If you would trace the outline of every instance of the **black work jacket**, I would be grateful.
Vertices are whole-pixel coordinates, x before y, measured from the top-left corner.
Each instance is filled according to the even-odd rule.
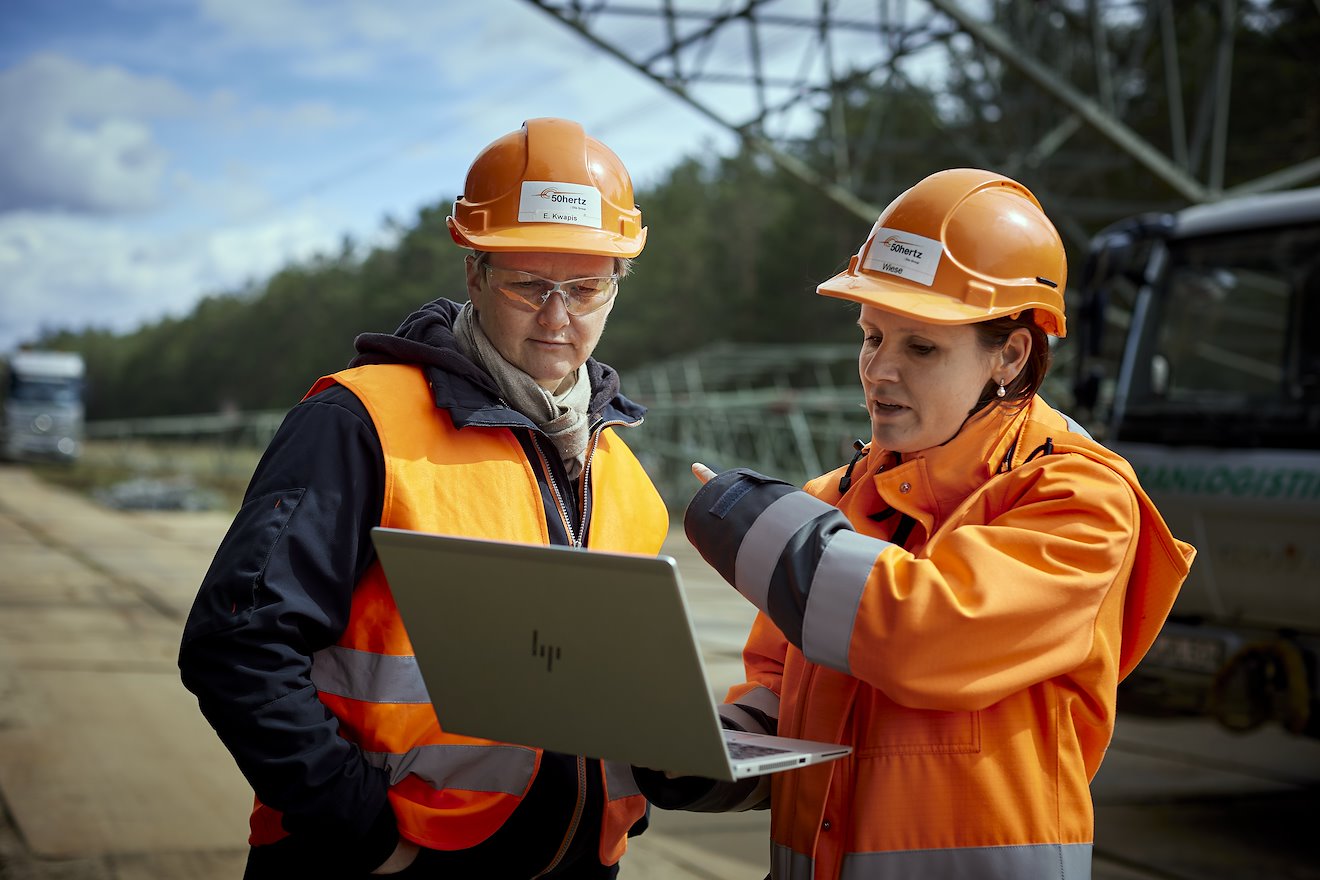
[[[282,872],[320,871],[323,876],[357,876],[382,863],[398,841],[384,771],[366,764],[354,745],[338,735],[338,723],[318,698],[310,678],[311,654],[336,642],[347,625],[354,587],[375,558],[370,532],[381,521],[385,463],[376,430],[362,402],[344,386],[335,385],[293,406],[262,456],[238,513],[206,574],[186,624],[179,655],[181,677],[261,801],[282,811],[289,838],[273,846],[255,847],[250,875],[280,877]],[[587,802],[561,869],[594,873],[603,800],[596,761],[581,781],[575,756],[546,753],[530,792],[499,832],[469,851],[422,854],[428,868],[504,877],[532,876],[551,861],[563,842],[579,796]],[[534,463],[541,458],[531,450],[540,429],[501,402],[492,379],[454,348],[451,327],[460,305],[442,298],[413,313],[394,334],[363,334],[352,364],[414,362],[425,369],[439,408],[447,409],[456,424],[512,427]],[[645,410],[619,394],[617,376],[609,367],[589,359],[593,418],[635,425]],[[246,501],[289,489],[302,489],[298,512],[279,535],[262,534],[268,519]],[[538,473],[552,543],[569,543],[549,481],[556,480],[563,498],[576,499],[558,456],[549,456],[552,474]],[[205,594],[236,595],[235,582],[248,583],[255,602],[252,614],[235,627],[233,614],[217,614]],[[571,501],[565,505],[578,531],[581,513]],[[645,829],[644,817],[631,833]]]

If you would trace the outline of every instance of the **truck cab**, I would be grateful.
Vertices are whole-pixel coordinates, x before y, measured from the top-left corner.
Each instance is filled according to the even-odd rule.
[[[1212,715],[1228,728],[1245,731],[1273,721],[1298,734],[1320,738],[1320,358],[1320,188],[1233,199],[1122,221],[1096,235],[1081,277],[1081,345],[1075,353],[1074,396],[1078,414],[1102,440],[1129,460],[1176,535],[1199,548],[1196,561],[1157,643],[1120,690],[1120,705],[1139,712]]]
[[[85,368],[83,358],[77,353],[46,351],[21,351],[6,357],[3,381],[3,418],[0,451],[8,460],[75,460],[82,451],[84,427],[84,389]]]

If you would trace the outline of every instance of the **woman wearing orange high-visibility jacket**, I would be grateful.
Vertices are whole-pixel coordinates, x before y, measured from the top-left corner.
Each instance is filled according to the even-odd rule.
[[[256,470],[242,507],[202,584],[184,632],[179,659],[183,680],[254,789],[247,880],[380,876],[608,879],[617,875],[628,837],[644,830],[646,805],[625,765],[454,735],[443,729],[444,706],[433,707],[369,537],[373,525],[494,539],[654,554],[670,525],[662,501],[620,434],[641,423],[644,410],[621,395],[615,372],[591,358],[630,259],[641,251],[646,237],[628,174],[616,155],[568,119],[535,119],[486,147],[473,163],[448,225],[455,241],[466,249],[467,304],[440,299],[418,308],[394,334],[363,333],[351,368],[320,379],[287,417]]]
[[[953,169],[930,176],[891,202],[846,270],[820,286],[818,292],[861,304],[859,372],[873,435],[848,465],[809,483],[804,491],[743,469],[716,475],[699,463],[693,471],[706,482],[686,510],[686,535],[712,565],[760,610],[744,650],[748,682],[732,689],[721,712],[729,726],[852,745],[849,758],[762,778],[772,812],[771,876],[776,880],[994,878],[1089,878],[1094,819],[1088,787],[1113,733],[1117,684],[1149,649],[1186,575],[1195,550],[1172,537],[1129,466],[1035,394],[1050,362],[1046,334],[1063,336],[1066,263],[1060,238],[1033,195],[1016,181],[980,169]],[[635,770],[644,791],[661,807],[712,810],[763,805],[756,783],[726,784]]]

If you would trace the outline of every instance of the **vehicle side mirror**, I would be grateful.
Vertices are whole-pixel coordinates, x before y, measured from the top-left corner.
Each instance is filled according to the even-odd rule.
[[[1151,357],[1150,370],[1150,384],[1152,393],[1157,397],[1163,398],[1167,396],[1170,379],[1170,363],[1167,357],[1161,354],[1156,354]]]

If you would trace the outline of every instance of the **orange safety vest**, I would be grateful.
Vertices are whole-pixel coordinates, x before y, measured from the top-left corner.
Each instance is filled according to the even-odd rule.
[[[321,700],[339,720],[341,735],[360,746],[368,763],[388,770],[391,784],[389,798],[402,836],[424,847],[443,850],[468,849],[494,834],[517,808],[539,770],[542,750],[450,734],[441,729],[414,661],[413,652],[379,563],[372,563],[355,588],[348,625],[336,644],[313,655],[312,677]],[[378,432],[385,464],[385,492],[380,524],[387,527],[532,543],[550,543],[537,475],[512,429],[471,426],[456,430],[447,409],[437,408],[424,375],[418,367],[392,364],[359,367],[321,378],[308,393],[308,398],[337,383],[349,388],[364,404]],[[634,456],[609,425],[596,427],[588,448],[591,498],[588,538],[591,548],[648,554],[658,553],[668,529],[668,515],[661,499]],[[605,802],[599,852],[602,864],[615,864],[626,850],[627,831],[645,812],[645,801],[634,784],[629,766],[601,762]],[[258,801],[251,819],[251,845],[269,844],[285,836],[278,812]]]
[[[780,735],[852,744],[855,752],[846,759],[772,776],[772,876],[777,880],[866,880],[890,876],[1089,877],[1093,820],[1089,787],[1113,732],[1117,682],[1135,666],[1161,627],[1195,551],[1173,537],[1125,461],[1082,435],[1038,398],[1021,413],[980,413],[949,443],[882,469],[884,452],[874,449],[856,467],[846,495],[838,490],[844,468],[810,482],[806,491],[841,510],[857,533],[839,532],[834,560],[821,563],[807,608],[802,650],[793,646],[763,612],[757,616],[744,652],[749,681],[731,689],[726,702],[753,706],[775,719]],[[1048,533],[1067,527],[1110,549],[1112,570],[1071,570],[1066,546],[1048,543]],[[907,551],[888,543],[897,515],[878,523],[871,515],[891,507],[917,522]],[[817,605],[833,589],[851,601]],[[1050,600],[1051,584],[1068,599]]]

